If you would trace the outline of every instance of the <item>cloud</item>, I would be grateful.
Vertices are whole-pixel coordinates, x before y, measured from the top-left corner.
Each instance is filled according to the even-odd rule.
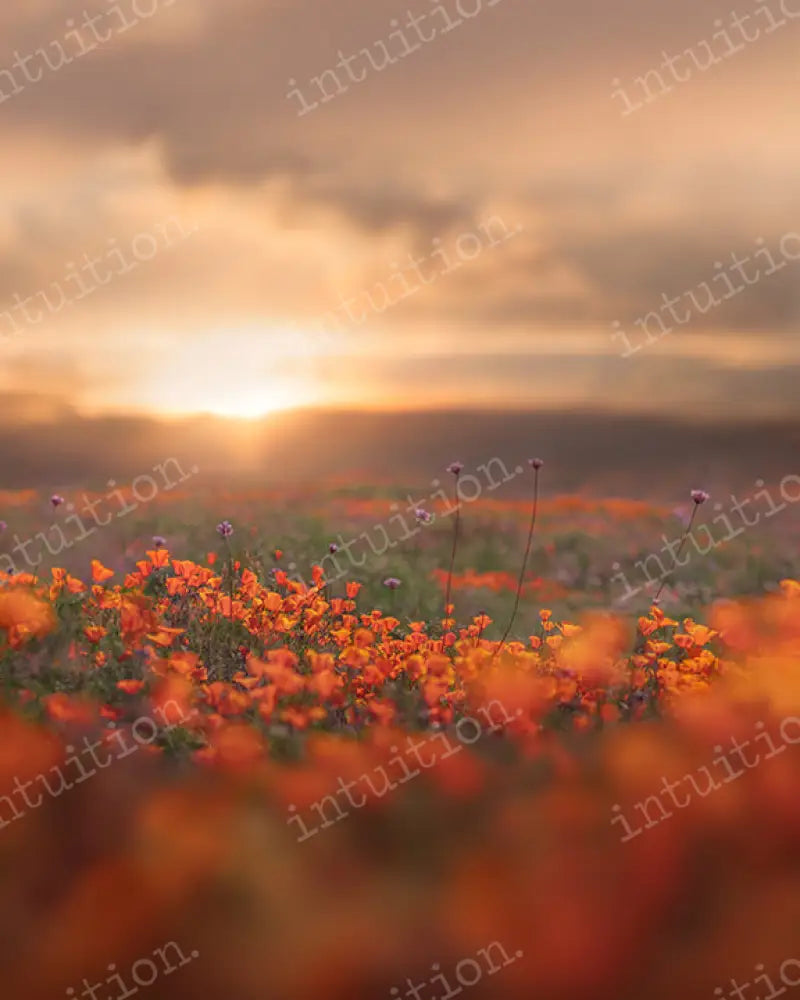
[[[612,320],[629,327],[668,296],[686,293],[714,275],[714,261],[752,252],[759,236],[770,246],[800,222],[800,197],[795,174],[800,131],[794,93],[796,67],[786,27],[626,119],[612,96],[612,79],[632,80],[662,58],[711,35],[714,19],[729,15],[723,0],[677,0],[673,3],[504,0],[302,118],[287,94],[290,78],[303,87],[340,57],[389,38],[391,19],[433,7],[420,1],[204,0],[161,2],[154,15],[0,102],[0,127],[14,152],[0,201],[0,321],[16,295],[36,295],[63,280],[69,262],[130,241],[169,217],[200,228],[197,235],[100,288],[10,344],[0,342],[5,387],[56,392],[49,360],[55,356],[84,374],[62,390],[77,403],[108,404],[152,392],[153,371],[201,385],[197,368],[221,335],[260,372],[299,328],[388,280],[397,262],[447,247],[494,215],[521,232],[340,338],[343,357],[355,342],[376,385],[367,385],[334,361],[314,375],[327,393],[393,394],[399,371],[420,370],[421,358],[446,345],[467,382],[474,376],[458,359],[508,335],[528,337],[516,365],[536,367],[537,345],[563,342],[576,329],[595,341],[580,358],[566,349],[551,383],[568,398],[576,385],[602,402]],[[788,366],[800,314],[796,269],[788,267],[708,313],[654,352],[690,355],[690,332],[769,339],[771,365],[782,339]],[[7,0],[0,12],[0,92],[6,92],[15,57],[65,39],[67,17],[110,15],[106,0]],[[641,366],[627,384],[634,407],[685,405],[687,376],[662,367]],[[504,396],[515,373],[484,353],[481,394]],[[706,391],[719,409],[730,405],[735,378],[724,364],[707,373]],[[775,391],[746,387],[757,408],[772,400],[790,405],[779,368],[761,375]],[[442,389],[442,379],[406,381],[420,405]],[[381,367],[380,356],[395,351],[396,369]],[[450,394],[462,392],[458,379],[444,379]],[[8,368],[24,352],[26,366]]]

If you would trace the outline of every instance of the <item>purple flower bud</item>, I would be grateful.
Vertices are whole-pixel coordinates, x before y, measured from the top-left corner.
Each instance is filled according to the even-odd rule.
[[[339,546],[335,543],[334,544],[333,542],[329,544],[328,549],[329,549],[329,553],[334,554],[339,550]]]
[[[157,535],[153,537],[152,541],[156,549],[166,546],[166,539],[161,536]]]
[[[383,584],[384,586],[391,590],[395,590],[401,585],[401,581],[399,579],[392,577],[384,579]]]
[[[50,501],[51,504],[54,509],[64,504],[65,502],[64,498],[59,495],[55,494],[51,496]]]
[[[540,469],[544,465],[543,461],[539,458],[533,458],[528,460],[529,466],[536,470]]]
[[[447,467],[447,471],[456,476],[458,476],[462,471],[464,467],[463,463],[457,461],[452,463]]]
[[[691,497],[695,504],[699,505],[705,502],[710,498],[710,494],[708,492],[701,490],[692,490],[691,493]]]
[[[432,514],[422,508],[417,508],[414,513],[415,518],[418,523],[429,524],[433,518]]]
[[[234,530],[232,525],[229,521],[225,520],[217,525],[216,529],[218,533],[223,539],[227,539],[231,537]]]

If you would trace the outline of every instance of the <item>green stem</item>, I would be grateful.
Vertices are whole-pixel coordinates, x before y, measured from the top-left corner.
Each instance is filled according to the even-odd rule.
[[[460,522],[460,503],[457,486],[458,482],[458,474],[457,472],[455,490],[456,512],[453,535],[452,547],[447,582],[445,600],[445,613],[443,625],[443,636],[442,640],[444,649],[444,638],[447,632],[452,584],[452,579],[458,541]]]
[[[511,631],[519,608],[523,584],[532,543],[537,515],[539,482],[539,468],[534,468],[534,495],[526,546],[516,590],[515,602],[511,616],[505,631],[496,648],[493,659],[503,646]]]
[[[678,564],[678,559],[689,536],[699,505],[700,504],[694,503],[693,509],[682,539],[677,554],[673,557],[676,567]],[[663,577],[660,585],[653,599],[653,603],[657,603],[667,579],[674,570],[672,570]]]

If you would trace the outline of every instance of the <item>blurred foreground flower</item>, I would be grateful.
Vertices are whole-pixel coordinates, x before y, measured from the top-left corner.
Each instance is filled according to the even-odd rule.
[[[56,621],[52,607],[29,590],[15,588],[0,592],[0,629],[5,630],[12,645],[17,645],[19,641],[29,637],[42,637],[54,629]]]

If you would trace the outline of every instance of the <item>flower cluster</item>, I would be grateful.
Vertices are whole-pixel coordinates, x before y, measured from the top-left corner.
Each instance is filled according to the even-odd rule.
[[[794,970],[800,912],[799,894],[800,582],[784,578],[776,592],[753,600],[721,602],[690,617],[653,604],[633,621],[596,611],[574,616],[543,607],[517,638],[492,639],[490,615],[407,620],[391,612],[416,584],[410,574],[380,577],[388,609],[373,606],[360,582],[348,580],[336,594],[318,564],[303,583],[278,566],[243,556],[231,542],[233,525],[217,525],[225,558],[183,559],[161,534],[130,570],[116,571],[95,558],[86,578],[59,567],[42,576],[0,573],[0,854],[4,883],[0,912],[4,996],[17,1000],[82,995],[118,1000],[126,972],[150,974],[150,956],[198,955],[150,989],[152,996],[226,998],[282,998],[419,997],[436,1000],[472,989],[472,996],[574,1000],[732,996],[726,985],[765,970]],[[522,574],[438,571],[442,590],[489,589],[549,600],[559,585],[538,576],[526,581]]]
[[[274,743],[319,731],[361,732],[373,726],[427,727],[452,725],[478,705],[500,700],[508,709],[506,731],[528,743],[554,725],[583,732],[620,719],[640,718],[686,693],[707,690],[729,667],[718,646],[719,629],[667,617],[656,604],[638,622],[636,634],[613,617],[594,614],[577,623],[554,620],[551,610],[541,610],[539,628],[524,641],[509,641],[498,656],[497,643],[484,638],[490,619],[485,614],[443,635],[423,621],[402,622],[378,609],[358,610],[359,583],[348,582],[343,597],[328,597],[322,568],[314,566],[312,586],[292,580],[281,570],[274,570],[266,583],[237,561],[232,561],[233,580],[202,563],[174,558],[165,546],[157,546],[116,584],[112,572],[95,559],[90,584],[57,569],[46,589],[32,576],[7,577],[0,593],[0,635],[5,634],[9,660],[20,660],[14,671],[24,701],[36,698],[36,684],[26,685],[23,659],[29,641],[52,632],[66,605],[80,605],[80,624],[58,654],[61,671],[74,678],[76,714],[85,711],[83,688],[105,696],[98,714],[120,722],[155,691],[171,690],[186,713],[188,741],[197,760],[214,761],[232,731],[248,725],[261,753],[267,754]],[[402,581],[388,576],[383,585],[393,591]],[[68,697],[59,702],[61,716],[69,711]]]

